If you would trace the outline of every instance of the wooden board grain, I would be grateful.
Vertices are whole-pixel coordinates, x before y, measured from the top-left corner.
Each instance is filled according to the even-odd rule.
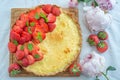
[[[11,9],[11,29],[17,19],[19,18],[20,14],[25,12],[30,10],[27,8],[15,8]],[[34,73],[29,73],[22,69],[22,72],[21,73],[14,76],[12,76],[9,74],[10,77],[40,77],[33,74]],[[65,8],[63,9],[71,14],[71,16],[73,16],[78,22],[78,9],[74,8]],[[66,71],[59,73],[55,75],[54,76],[57,77],[59,76],[64,77],[76,77],[76,75],[72,75],[68,72],[68,68]],[[14,55],[10,54],[10,58],[9,61],[10,59],[10,64],[11,64],[15,62],[15,58]],[[75,63],[79,61],[79,56],[78,58],[75,62]],[[52,76],[50,76],[50,77],[54,77]]]

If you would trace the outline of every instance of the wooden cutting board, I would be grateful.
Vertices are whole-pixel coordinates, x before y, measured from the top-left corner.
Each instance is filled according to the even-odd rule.
[[[14,26],[15,21],[19,18],[20,14],[25,12],[29,10],[29,8],[12,8],[11,11],[11,29],[13,24]],[[29,73],[24,70],[23,69],[21,73],[14,76],[12,76],[9,74],[10,77],[40,77],[33,74],[34,73]],[[64,8],[64,10],[69,12],[71,15],[72,16],[78,21],[78,9],[74,8]],[[68,72],[68,68],[66,71],[56,74],[58,75],[53,75],[56,77],[60,76],[63,77],[74,77],[75,76],[76,78],[76,75],[72,75]],[[14,55],[10,54],[10,60],[9,58],[10,64],[11,64],[15,62],[15,58]],[[79,61],[79,56],[78,58],[75,62],[75,63]],[[53,76],[49,76],[52,77],[53,77]]]

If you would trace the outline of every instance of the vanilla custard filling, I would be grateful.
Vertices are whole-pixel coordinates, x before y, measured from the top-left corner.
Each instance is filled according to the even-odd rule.
[[[24,69],[28,70],[26,71],[33,72],[34,74],[41,75],[49,75],[56,74],[56,73],[64,71],[76,58],[78,56],[80,48],[80,40],[81,40],[77,26],[73,20],[67,15],[63,13],[61,13],[61,15],[57,17],[56,22],[56,27],[53,31],[46,34],[46,39],[44,40],[39,44],[38,45],[40,49],[40,53],[41,51],[44,55],[44,56],[43,60],[35,62],[34,64],[27,66],[29,67],[24,67]]]

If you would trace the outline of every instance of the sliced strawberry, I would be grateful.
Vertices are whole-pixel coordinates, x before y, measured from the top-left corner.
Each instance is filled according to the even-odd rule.
[[[19,34],[23,31],[20,27],[21,26],[14,25],[13,28],[14,31]]]
[[[55,23],[48,23],[48,27],[50,32],[51,32],[55,29],[56,25]]]
[[[52,7],[52,5],[51,4],[45,4],[47,5],[43,5],[42,8],[48,15],[51,11]]]
[[[20,50],[17,50],[15,56],[16,54],[16,59],[18,60],[22,60],[25,56],[25,55],[24,51]]]
[[[21,64],[23,65],[21,66],[27,67],[29,64],[29,62],[27,58],[23,58]]]
[[[15,53],[17,49],[17,47],[14,43],[10,42],[8,44],[8,48],[11,53]]]
[[[25,21],[23,22],[29,21],[28,14],[23,13],[22,15],[21,13],[20,20]]]
[[[50,13],[50,15],[49,13],[47,17],[48,21],[49,22],[54,23],[56,20],[56,16],[54,16],[54,15]]]
[[[47,33],[49,31],[47,23],[43,22],[41,24],[40,22],[40,27],[43,32]]]
[[[53,6],[52,8],[52,12],[51,10],[52,14],[54,14],[55,16],[59,16],[61,13],[60,8],[56,6]]]
[[[21,67],[18,65],[20,64],[14,63],[10,65],[8,69],[8,72],[13,76],[21,72]]]
[[[16,23],[16,25],[23,29],[26,25],[26,23],[25,22],[21,20],[17,20]]]
[[[19,41],[20,39],[20,35],[14,31],[12,29],[10,32],[10,38],[11,40],[15,40]]]
[[[34,57],[32,55],[28,55],[27,57],[29,64],[30,65],[34,63],[35,61]]]

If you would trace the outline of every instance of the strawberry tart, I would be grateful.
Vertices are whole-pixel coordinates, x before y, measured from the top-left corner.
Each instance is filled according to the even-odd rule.
[[[10,40],[8,43],[8,48],[10,53],[15,56],[16,63],[18,64],[25,70],[39,76],[47,76],[56,75],[57,73],[65,71],[78,57],[80,53],[82,40],[81,32],[80,27],[78,23],[74,18],[74,17],[69,14],[71,13],[69,13],[62,8],[58,7],[59,6],[48,4],[44,4],[46,5],[41,5],[34,8],[35,9],[30,9],[30,10],[24,13],[22,13],[12,26],[11,30],[10,31]],[[19,65],[13,64],[12,67],[13,68]],[[9,73],[12,69],[10,67]]]

